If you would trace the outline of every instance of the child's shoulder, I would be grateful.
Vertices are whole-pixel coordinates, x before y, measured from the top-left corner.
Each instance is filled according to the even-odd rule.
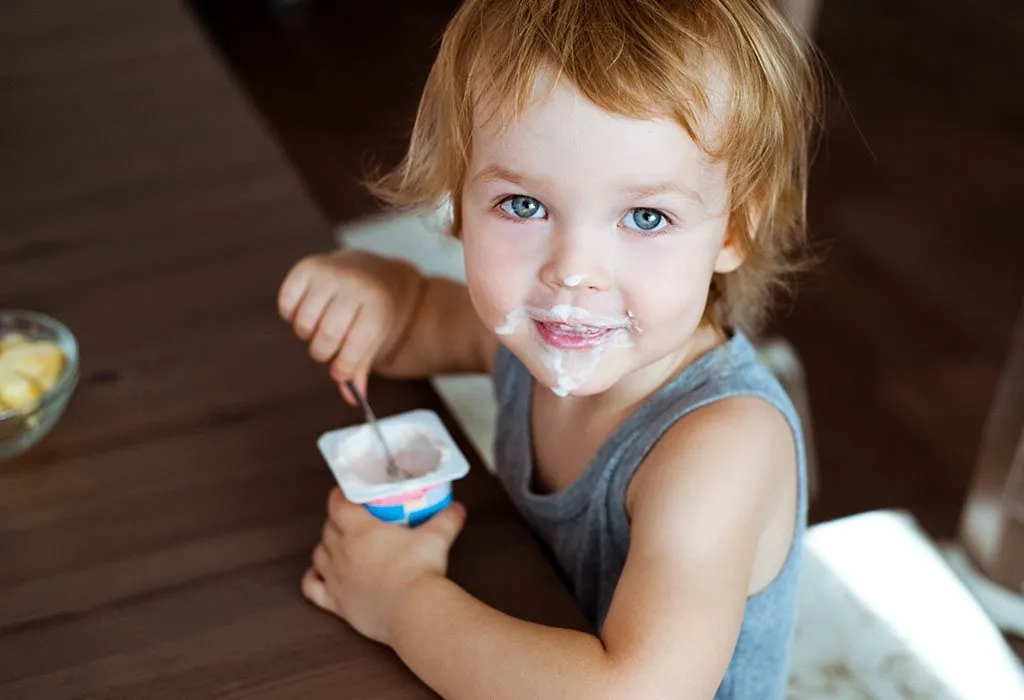
[[[632,480],[627,507],[649,494],[664,494],[668,496],[696,494],[706,503],[722,501],[720,505],[730,510],[744,507],[741,499],[747,499],[749,505],[770,499],[776,484],[796,472],[797,452],[794,434],[789,420],[776,404],[756,395],[737,395],[719,399],[685,414],[666,431],[637,470]]]
[[[760,396],[740,395],[717,400],[686,414],[668,429],[637,469],[626,492],[626,506],[635,538],[663,540],[692,561],[721,562],[731,560],[749,570],[750,593],[765,588],[785,565],[794,535],[799,505],[799,453],[791,423],[777,405]]]

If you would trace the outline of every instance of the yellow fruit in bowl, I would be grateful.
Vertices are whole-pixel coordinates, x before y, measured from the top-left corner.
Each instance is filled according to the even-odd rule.
[[[12,340],[12,336],[6,336],[0,349],[0,403],[6,408],[18,408],[23,409],[33,407],[41,396],[54,387],[60,376],[65,359],[61,348],[50,341],[34,341],[22,338]]]
[[[43,386],[44,390],[52,388],[60,374],[64,359],[63,352],[56,344],[48,341],[30,341],[18,344],[0,354],[0,374],[11,372],[26,377]]]
[[[0,374],[0,398],[6,406],[13,408],[23,408],[32,404],[41,396],[42,392],[37,385],[27,378],[13,374]]]
[[[27,337],[19,333],[10,333],[0,339],[0,354],[1,354],[19,345],[30,342]]]

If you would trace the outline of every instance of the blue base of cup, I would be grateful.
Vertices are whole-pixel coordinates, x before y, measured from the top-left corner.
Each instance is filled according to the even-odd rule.
[[[452,493],[450,484],[446,484],[432,491],[426,498],[415,499],[417,505],[410,509],[408,502],[390,505],[375,505],[371,503],[363,504],[367,511],[382,521],[415,527],[425,522],[438,512],[450,505],[452,501]],[[422,505],[425,500],[427,505]]]

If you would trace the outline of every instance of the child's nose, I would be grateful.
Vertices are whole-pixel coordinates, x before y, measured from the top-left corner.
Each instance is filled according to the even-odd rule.
[[[612,277],[608,267],[598,254],[596,247],[592,241],[588,244],[583,241],[577,242],[564,240],[556,243],[540,273],[541,281],[551,288],[559,291],[563,289],[586,291],[605,291],[611,287]]]

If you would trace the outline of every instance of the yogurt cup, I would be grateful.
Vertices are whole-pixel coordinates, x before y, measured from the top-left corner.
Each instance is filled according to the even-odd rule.
[[[386,459],[378,439],[369,425],[363,424],[324,433],[317,441],[318,448],[346,497],[352,502],[361,504],[376,517],[384,521],[413,526],[423,523],[452,502],[452,482],[464,477],[470,471],[468,462],[436,413],[425,408],[378,419],[378,424],[398,464],[410,474],[410,478],[399,481],[389,481],[386,472]]]

